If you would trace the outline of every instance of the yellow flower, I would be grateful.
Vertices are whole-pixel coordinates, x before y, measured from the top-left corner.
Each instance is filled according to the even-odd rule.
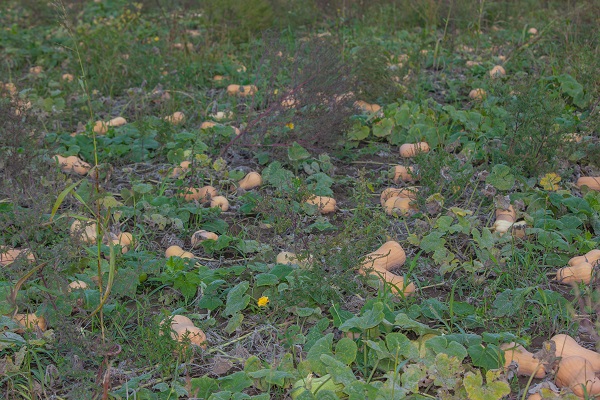
[[[291,130],[295,129],[294,128],[294,124],[291,122],[287,124],[286,123],[286,127],[290,129]]]
[[[160,40],[160,39],[157,35],[155,38],[154,36],[154,41],[156,41],[156,42]]]
[[[258,299],[257,304],[260,307],[266,307],[269,302],[269,298],[265,296],[263,296]]]
[[[555,173],[548,173],[540,179],[540,184],[543,188],[544,190],[549,191],[555,191],[559,189],[559,185],[557,184],[561,181],[561,177],[559,176]]]

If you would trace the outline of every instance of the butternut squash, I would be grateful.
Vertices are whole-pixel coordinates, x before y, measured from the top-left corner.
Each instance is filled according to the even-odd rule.
[[[546,370],[541,361],[534,357],[532,353],[528,351],[522,346],[513,342],[511,343],[501,345],[500,347],[505,353],[505,369],[514,361],[518,366],[517,373],[523,376],[535,376],[535,378],[540,379],[544,378],[546,374]]]
[[[401,165],[393,166],[393,178],[392,178],[395,183],[398,183],[402,181],[411,182],[418,180],[415,172],[414,167],[410,166],[411,167],[406,167]]]
[[[121,126],[127,123],[126,119],[122,117],[117,117],[112,119],[107,122],[101,121],[96,121],[93,130],[96,134],[103,135],[107,133],[109,127],[116,127]]]
[[[361,100],[359,100],[354,103],[355,107],[360,109],[361,111],[365,112],[376,113],[381,110],[381,106],[377,104],[371,104]]]
[[[474,100],[479,101],[483,100],[486,96],[487,94],[484,89],[478,88],[470,91],[469,95],[469,99],[470,98]]]
[[[600,260],[600,249],[593,249],[584,255],[571,258],[568,263],[568,265],[572,266],[585,262],[589,263],[593,265],[599,260]]]
[[[420,142],[418,143],[407,143],[400,146],[400,156],[406,158],[410,158],[415,157],[419,153],[423,152],[424,153],[429,152],[430,148],[427,142]]]
[[[386,214],[389,215],[397,215],[406,216],[410,214],[414,210],[414,206],[412,206],[412,199],[405,197],[390,197],[385,203],[383,207]]]
[[[491,78],[498,78],[502,77],[506,75],[506,71],[505,70],[502,66],[498,65],[497,65],[493,67],[489,72]]]
[[[206,240],[216,240],[220,237],[217,234],[209,231],[203,230],[198,230],[192,235],[191,240],[192,247],[196,247],[199,244]]]
[[[26,259],[31,262],[35,261],[35,256],[27,249],[13,249],[4,247],[0,247],[0,266],[7,266],[11,264],[20,256],[26,253]]]
[[[589,176],[591,177],[580,177],[577,181],[576,185],[578,188],[582,188],[583,186],[587,186],[590,190],[599,191],[600,191],[600,176],[598,177],[593,177]]]
[[[221,209],[223,212],[228,211],[229,207],[229,201],[223,196],[216,196],[212,198],[210,203],[210,207],[217,207]]]
[[[17,322],[25,329],[19,329],[15,332],[20,333],[24,333],[26,329],[34,329],[38,328],[42,332],[47,329],[47,324],[45,318],[41,316],[39,317],[34,313],[29,313],[27,314],[15,314],[14,319]]]
[[[317,205],[318,211],[322,214],[327,214],[335,212],[336,208],[336,201],[334,198],[323,196],[313,196],[306,201],[306,203],[312,205]]]
[[[593,397],[600,394],[600,380],[595,375],[595,371],[590,362],[585,358],[578,356],[570,356],[561,360],[558,366],[558,370],[555,379],[556,386],[564,388],[570,388],[574,394],[582,398],[585,396]]]
[[[206,341],[207,339],[205,333],[201,329],[194,326],[176,324],[172,326],[171,338],[180,342],[189,339],[192,345],[201,347],[202,349],[206,349],[207,346]]]
[[[241,97],[245,97],[254,95],[257,91],[258,90],[256,86],[254,85],[238,85],[232,84],[227,87],[227,94],[232,95],[236,95]]]
[[[77,240],[90,244],[95,244],[97,239],[97,227],[96,223],[85,224],[83,221],[78,220],[74,220],[70,228],[70,233],[71,237]]]
[[[383,190],[380,196],[380,202],[383,207],[388,199],[395,197],[403,197],[407,198],[411,200],[416,200],[417,196],[418,188],[416,187],[409,187],[405,188],[387,188]]]
[[[178,111],[176,112],[175,112],[171,115],[164,117],[164,120],[174,125],[178,125],[182,123],[185,119],[185,114],[182,112]]]
[[[589,284],[592,280],[594,268],[590,263],[586,262],[582,262],[576,265],[563,267],[558,270],[556,276],[556,280],[561,283],[568,284],[575,284],[580,283]]]
[[[210,202],[210,200],[218,195],[217,191],[214,187],[210,186],[205,186],[201,188],[187,188],[183,194],[185,201],[191,201],[196,200],[201,203],[205,203]]]
[[[600,354],[594,351],[585,348],[581,346],[571,336],[564,334],[559,334],[549,339],[554,342],[556,346],[556,356],[565,358],[573,356],[583,357],[592,365],[593,371],[600,372]]]
[[[258,187],[262,185],[262,178],[260,174],[256,172],[252,171],[247,174],[243,179],[238,182],[238,187],[244,190],[251,190]]]
[[[400,244],[394,241],[388,241],[373,253],[369,253],[365,258],[359,270],[361,274],[365,275],[369,273],[377,275],[381,280],[390,284],[394,293],[402,293],[406,296],[412,294],[415,290],[415,286],[413,282],[406,284],[404,277],[388,272],[392,269],[403,265],[406,260],[406,255]]]

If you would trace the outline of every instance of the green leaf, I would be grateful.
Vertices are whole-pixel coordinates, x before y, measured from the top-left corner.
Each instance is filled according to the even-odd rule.
[[[373,135],[376,137],[385,137],[390,135],[391,134],[394,127],[394,123],[392,119],[390,118],[383,118],[381,121],[373,125],[372,130],[373,128]]]
[[[276,161],[268,165],[262,172],[262,177],[266,184],[269,184],[278,189],[283,191],[287,191],[291,190],[292,186],[292,181],[295,175],[290,171],[283,168],[280,162]]]
[[[279,283],[279,279],[276,275],[269,273],[263,273],[255,275],[255,282],[257,287],[264,286],[271,286],[275,285]]]
[[[515,176],[511,172],[511,168],[505,165],[501,164],[496,164],[492,169],[492,170],[486,179],[486,182],[494,187],[499,190],[510,190],[514,186],[515,182]]]
[[[422,364],[417,363],[415,364],[411,364],[404,367],[404,371],[401,377],[402,387],[414,393],[419,393],[419,383],[427,377],[427,372],[424,368]]]
[[[290,378],[294,378],[296,376],[286,371],[282,371],[273,369],[261,369],[261,370],[253,372],[248,373],[248,377],[249,376],[256,379],[264,378],[267,383],[278,386],[283,387],[285,384],[285,380]]]
[[[240,392],[245,389],[252,385],[252,381],[247,375],[245,371],[239,371],[223,377],[218,379],[220,385],[220,389],[235,392]]]
[[[317,340],[314,344],[310,349],[307,354],[307,359],[313,372],[314,372],[321,376],[327,374],[326,364],[321,361],[321,355],[328,355],[333,357],[332,346],[334,333],[330,333]]]
[[[456,357],[450,356],[444,353],[440,353],[436,356],[434,365],[432,366],[430,376],[434,377],[434,385],[451,388],[457,387],[460,382],[460,377],[463,372],[462,361]]]
[[[440,336],[442,335],[428,339],[425,343],[425,347],[431,349],[435,354],[443,353],[449,356],[454,357],[461,361],[466,357],[468,352],[463,345],[455,341],[448,341],[445,336]]]
[[[335,383],[340,383],[346,386],[351,384],[357,380],[356,376],[350,367],[346,364],[338,359],[336,353],[336,358],[330,356],[326,354],[322,354],[320,359],[326,366],[327,373],[331,375]]]
[[[236,313],[229,319],[228,323],[224,329],[228,334],[232,334],[237,328],[239,328],[244,318],[244,316],[240,313]]]
[[[288,148],[288,157],[290,161],[294,162],[304,160],[310,158],[310,153],[300,145],[296,142],[295,142],[289,147]]]
[[[397,332],[387,333],[385,340],[388,349],[391,354],[402,357],[406,359],[416,359],[419,357],[419,353],[418,349],[404,334]]]
[[[249,287],[249,283],[246,281],[242,281],[230,290],[227,295],[226,307],[224,311],[224,316],[231,316],[240,311],[246,308],[250,301],[250,295],[245,295],[245,294]]]
[[[410,318],[407,314],[403,313],[398,313],[395,318],[394,325],[395,325],[404,330],[411,331],[415,332],[417,335],[422,336],[426,334],[439,334],[438,330],[433,329],[426,325]]]
[[[438,231],[432,231],[421,240],[420,245],[421,249],[427,252],[434,252],[439,249],[444,247],[446,241],[442,237],[445,233]]]
[[[497,347],[498,346],[492,344],[488,344],[487,346],[476,345],[468,347],[467,351],[472,360],[474,366],[487,369],[495,369],[499,368],[504,365],[504,352]]]
[[[356,343],[351,339],[346,337],[342,337],[338,342],[335,347],[335,358],[348,365],[355,361],[357,353],[358,348]]]
[[[383,310],[384,306],[382,302],[376,302],[371,309],[367,310],[363,315],[359,317],[357,316],[349,319],[340,325],[339,330],[346,332],[353,328],[355,328],[361,331],[365,331],[369,329],[379,325],[384,319],[384,314]]]
[[[370,134],[370,130],[368,126],[364,126],[356,125],[348,132],[348,139],[352,141],[360,141],[365,139],[368,138],[369,134]]]

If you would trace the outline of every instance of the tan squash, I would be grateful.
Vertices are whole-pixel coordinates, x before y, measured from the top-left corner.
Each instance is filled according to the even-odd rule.
[[[69,284],[68,287],[68,291],[69,293],[74,290],[83,290],[88,289],[89,286],[88,285],[86,282],[79,280],[78,281],[74,281]]]
[[[469,96],[469,98],[479,101],[484,100],[487,94],[484,89],[478,88],[470,91]]]
[[[185,316],[181,315],[174,315],[171,321],[171,327],[173,328],[181,326],[194,326],[193,321],[189,318]]]
[[[600,191],[600,176],[598,177],[580,177],[577,181],[576,185],[578,188],[582,188],[583,186],[587,186],[590,190],[599,191]]]
[[[403,265],[406,260],[406,255],[403,249],[399,243],[394,241],[388,241],[374,252],[367,255],[361,265],[359,272],[364,275],[368,273],[375,274],[382,280],[392,285],[392,290],[395,294],[401,292],[406,296],[412,294],[415,290],[415,286],[412,282],[407,285],[403,277],[389,272],[392,269]]]
[[[399,215],[406,216],[410,214],[415,208],[412,204],[413,200],[411,198],[403,197],[392,197],[385,201],[383,208],[386,214],[389,215]]]
[[[416,187],[408,187],[404,188],[387,188],[383,190],[380,196],[380,202],[383,207],[388,199],[395,197],[404,197],[412,200],[416,200],[417,196],[418,188]]]
[[[216,240],[220,237],[217,234],[209,231],[203,230],[197,230],[191,237],[191,241],[192,247],[195,247],[201,243],[206,240]]]
[[[244,190],[251,190],[258,187],[262,185],[262,178],[260,174],[256,172],[252,171],[247,174],[243,179],[238,182],[238,187]]]
[[[592,280],[594,268],[590,263],[586,262],[582,262],[572,266],[568,266],[558,269],[556,276],[556,280],[561,283],[568,284],[576,284],[580,283],[589,284]]]
[[[210,186],[205,186],[201,188],[188,188],[183,195],[186,201],[191,201],[196,200],[201,203],[205,203],[210,202],[210,200],[218,195],[217,191],[214,187]]]
[[[62,171],[67,173],[72,172],[82,176],[87,174],[91,170],[91,165],[82,160],[78,157],[74,156],[63,157],[57,154],[54,158],[58,163]]]
[[[194,326],[175,324],[172,328],[171,337],[175,340],[181,342],[185,340],[186,338],[190,340],[191,344],[195,346],[198,346],[203,349],[207,349],[206,337],[205,333],[201,329]]]
[[[381,106],[377,104],[371,104],[361,100],[357,100],[354,104],[356,108],[358,108],[364,112],[375,113],[379,112],[381,110]]]
[[[496,220],[503,220],[508,221],[512,223],[514,223],[516,219],[516,212],[511,204],[508,209],[497,209],[495,213],[496,217]]]
[[[201,129],[205,130],[213,127],[219,124],[215,123],[217,122],[211,121],[205,121],[200,125],[200,129]]]
[[[232,95],[236,95],[241,97],[245,97],[254,95],[257,91],[258,90],[256,86],[254,85],[238,85],[232,84],[227,87],[227,94]]]
[[[512,224],[511,229],[512,236],[520,239],[524,239],[526,237],[526,233],[527,225],[525,221],[519,221]]]
[[[400,156],[406,158],[411,158],[416,156],[416,154],[429,152],[430,148],[427,142],[420,142],[418,143],[407,143],[400,146]]]
[[[585,348],[581,346],[571,336],[564,334],[559,334],[549,339],[554,342],[556,346],[556,356],[565,358],[567,357],[576,356],[583,357],[591,363],[594,371],[600,372],[600,354],[594,351]]]
[[[334,198],[323,196],[314,196],[306,201],[307,205],[308,204],[317,206],[318,210],[321,214],[327,214],[335,212],[336,208],[336,201]]]
[[[228,211],[230,204],[229,206],[229,201],[223,196],[216,196],[211,199],[210,205],[211,209],[212,207],[216,207],[220,208],[223,212]]]
[[[126,119],[122,117],[117,117],[112,119],[107,122],[101,121],[96,121],[93,130],[96,134],[103,135],[107,133],[109,127],[116,127],[121,126],[127,123]]]
[[[27,261],[31,262],[35,262],[35,256],[27,249],[13,249],[4,247],[0,247],[0,266],[7,266],[11,264],[20,256],[26,253],[26,257]]]
[[[87,224],[82,221],[78,220],[74,220],[70,228],[70,233],[73,238],[89,244],[95,244],[97,239],[97,226],[95,222]]]
[[[28,314],[15,314],[14,319],[17,322],[25,329],[20,329],[15,332],[20,333],[24,333],[26,329],[35,329],[37,328],[43,332],[47,329],[47,325],[46,321],[44,317],[39,317],[34,313],[30,313]]]
[[[173,256],[183,258],[195,258],[194,254],[190,252],[184,250],[179,246],[173,245],[166,249],[165,253],[165,257],[168,258]]]
[[[571,267],[572,266],[585,262],[589,263],[593,265],[599,260],[600,260],[600,249],[593,249],[584,255],[571,258],[568,263]]]
[[[498,78],[502,77],[506,75],[506,71],[505,70],[502,66],[498,65],[497,65],[493,67],[489,72],[491,78]]]
[[[393,178],[392,178],[395,183],[404,182],[413,182],[418,180],[413,166],[407,167],[398,165],[393,167]]]
[[[558,387],[571,389],[574,394],[582,398],[587,395],[589,399],[600,394],[600,380],[595,375],[595,371],[590,362],[585,358],[578,356],[569,356],[561,360],[558,366],[558,370],[555,377],[555,382]]]
[[[164,117],[164,120],[174,125],[178,125],[185,121],[185,114],[182,112],[178,111],[176,112],[175,112],[171,115]]]
[[[311,255],[306,259],[300,260],[295,253],[286,251],[281,251],[283,252],[278,253],[276,257],[276,264],[293,265],[297,265],[304,268],[308,267],[313,259]]]
[[[523,376],[535,376],[535,378],[540,379],[544,378],[546,374],[546,370],[540,360],[534,357],[532,353],[528,351],[522,346],[512,342],[513,343],[503,344],[499,347],[505,351],[505,369],[514,361],[518,366],[517,373]]]

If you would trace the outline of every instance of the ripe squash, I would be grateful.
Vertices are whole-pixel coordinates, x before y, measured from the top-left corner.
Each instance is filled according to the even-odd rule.
[[[505,369],[514,361],[518,366],[517,374],[523,376],[530,376],[535,374],[535,378],[540,379],[544,378],[546,374],[546,370],[541,361],[534,357],[532,353],[528,351],[522,346],[513,342],[511,343],[501,345],[500,348],[505,351]]]
[[[599,260],[600,260],[600,249],[593,249],[584,255],[571,258],[568,263],[571,267],[572,266],[585,262],[589,263],[593,265]]]
[[[245,97],[254,95],[257,91],[258,90],[256,86],[254,85],[238,85],[232,84],[227,87],[227,94],[232,95],[236,95],[241,97]]]
[[[29,329],[34,329],[38,328],[42,332],[47,329],[47,324],[45,318],[41,316],[39,317],[34,313],[30,313],[28,314],[15,314],[14,319],[17,322],[24,328]],[[26,329],[19,329],[15,332],[20,333],[24,333]]]
[[[354,103],[354,106],[364,112],[376,113],[381,110],[381,106],[377,104],[371,104],[361,100],[359,100]]]
[[[411,167],[406,167],[401,165],[393,166],[393,178],[392,178],[395,183],[398,183],[402,181],[411,182],[418,180],[415,172],[414,167],[410,166]]]
[[[497,209],[495,213],[496,217],[496,220],[501,220],[508,221],[512,223],[514,223],[516,219],[516,212],[511,204],[508,209]]]
[[[256,172],[252,171],[247,174],[243,179],[238,182],[238,187],[244,190],[251,190],[262,185],[262,178],[260,174]]]
[[[577,181],[576,185],[578,188],[582,188],[583,186],[587,186],[590,190],[599,191],[600,191],[600,176],[598,177],[580,177]]]
[[[67,173],[72,172],[82,176],[87,174],[91,168],[91,165],[82,160],[78,157],[74,156],[63,157],[57,154],[54,158],[56,159],[62,171]]]
[[[559,334],[552,337],[550,340],[556,344],[556,356],[565,358],[573,356],[583,357],[592,365],[593,371],[600,372],[600,354],[594,351],[585,348],[581,346],[571,336],[564,334]]]
[[[96,121],[93,130],[96,134],[103,135],[107,133],[109,127],[116,127],[121,126],[127,123],[126,119],[122,117],[117,117],[112,119],[107,122],[101,121]]]
[[[367,255],[361,265],[359,272],[364,275],[368,273],[375,274],[382,280],[392,285],[392,292],[397,293],[401,292],[406,296],[412,294],[415,290],[415,286],[412,282],[407,285],[403,277],[389,272],[392,269],[403,265],[406,260],[406,255],[403,249],[399,243],[394,241],[388,241],[374,252]]]
[[[82,221],[75,219],[71,225],[70,230],[70,235],[75,239],[90,244],[95,244],[97,239],[97,227],[96,223],[86,224]]]
[[[474,100],[479,101],[483,100],[486,96],[487,94],[484,89],[478,88],[470,91],[469,95],[469,99],[470,98]]]
[[[196,200],[201,203],[205,203],[210,202],[210,200],[218,195],[217,191],[214,187],[210,186],[205,186],[201,188],[188,188],[183,195],[186,201],[191,201]]]
[[[207,340],[205,333],[201,329],[196,327],[192,325],[184,325],[176,324],[172,326],[171,337],[175,340],[181,342],[188,338],[193,346],[198,346],[203,349],[207,348],[206,340]]]
[[[27,249],[13,249],[0,246],[0,266],[7,266],[11,264],[23,253],[27,253],[26,258],[27,260],[32,262],[35,261],[35,256]]]
[[[400,156],[405,158],[409,158],[414,157],[419,153],[423,152],[424,153],[429,152],[430,148],[427,142],[420,142],[418,143],[407,143],[400,146]]]
[[[568,266],[558,269],[556,276],[556,280],[561,283],[568,284],[575,284],[580,283],[589,284],[592,280],[594,268],[590,263],[586,262],[582,262],[572,266]]]
[[[192,235],[191,240],[192,247],[196,247],[199,244],[206,240],[216,240],[220,237],[217,234],[209,231],[203,230],[198,230]]]
[[[216,196],[212,198],[210,203],[210,207],[217,207],[221,209],[223,212],[228,211],[229,207],[229,201],[223,196]]]
[[[391,197],[385,202],[383,207],[386,214],[389,215],[399,215],[406,216],[410,214],[414,210],[414,206],[412,206],[412,199],[407,197]]]
[[[494,78],[498,78],[502,77],[506,75],[506,71],[505,70],[502,66],[498,65],[496,65],[489,71],[490,77]]]
[[[408,187],[404,188],[387,188],[383,190],[380,196],[380,202],[383,207],[387,203],[385,202],[394,197],[402,197],[407,198],[411,200],[416,200],[417,196],[418,188],[416,187]]]
[[[171,115],[164,117],[164,120],[174,125],[178,125],[182,123],[185,119],[185,114],[182,112],[178,111],[176,112],[175,112]]]
[[[582,398],[587,395],[590,398],[594,397],[600,393],[600,380],[595,375],[595,371],[588,360],[579,356],[569,356],[561,360],[558,366],[558,370],[555,377],[555,382],[558,387],[566,388],[570,388],[574,394]]]
[[[336,208],[336,201],[334,198],[323,196],[313,196],[306,201],[306,203],[312,205],[317,205],[318,211],[322,214],[327,214],[335,212]]]

